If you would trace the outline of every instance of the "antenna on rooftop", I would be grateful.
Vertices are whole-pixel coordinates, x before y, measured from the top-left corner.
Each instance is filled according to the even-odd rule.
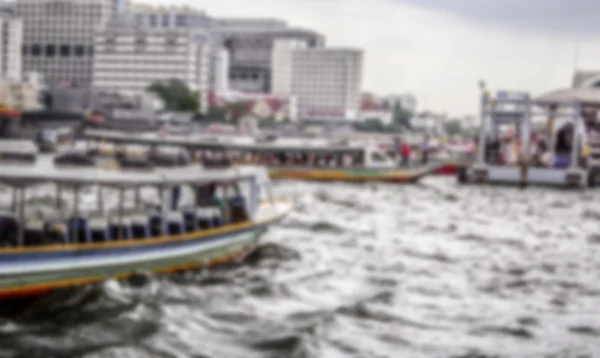
[[[575,44],[574,51],[574,60],[573,58],[574,64],[574,70],[577,71],[579,67],[579,59],[580,47],[580,43],[578,40]]]

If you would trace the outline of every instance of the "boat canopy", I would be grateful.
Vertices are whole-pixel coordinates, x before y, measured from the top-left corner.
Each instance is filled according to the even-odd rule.
[[[257,142],[251,138],[228,138],[215,141],[215,138],[197,137],[157,136],[136,136],[112,131],[98,130],[86,130],[84,133],[85,138],[89,140],[94,140],[112,142],[116,144],[131,145],[140,144],[154,146],[182,146],[191,148],[213,150],[267,151],[274,152],[280,151],[291,152],[305,152],[309,151],[322,152],[357,152],[365,150],[365,146],[350,143],[346,144],[334,143],[326,140],[281,138],[270,142]]]
[[[98,168],[58,168],[51,165],[43,165],[24,166],[17,164],[0,164],[0,183],[6,185],[14,187],[24,187],[42,184],[51,183],[77,187],[77,186],[96,185],[110,186],[120,188],[128,188],[144,186],[158,186],[169,187],[188,184],[195,185],[204,183],[232,181],[256,178],[260,179],[266,175],[264,167],[254,166],[238,166],[225,169],[206,169],[199,165],[194,165],[178,168],[159,168],[149,171],[121,171]]]
[[[539,104],[547,104],[571,102],[577,101],[583,104],[600,105],[600,89],[596,88],[564,88],[551,91],[536,98],[536,102]]]

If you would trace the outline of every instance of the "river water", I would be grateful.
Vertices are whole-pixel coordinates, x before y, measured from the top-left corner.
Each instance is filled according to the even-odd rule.
[[[600,192],[578,192],[486,187],[459,187],[452,178],[426,178],[420,185],[362,185],[277,182],[276,193],[292,196],[298,207],[289,217],[266,234],[259,249],[245,264],[166,277],[143,277],[127,282],[112,281],[46,298],[17,315],[0,319],[0,357],[203,357],[247,358],[354,357],[600,357],[600,262],[596,259],[600,251]]]

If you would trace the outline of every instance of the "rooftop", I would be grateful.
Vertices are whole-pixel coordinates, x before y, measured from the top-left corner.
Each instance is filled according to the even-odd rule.
[[[206,12],[187,5],[180,6],[176,5],[165,6],[163,5],[153,5],[139,2],[131,3],[130,10],[133,12],[156,13],[174,13],[185,14],[206,15]]]

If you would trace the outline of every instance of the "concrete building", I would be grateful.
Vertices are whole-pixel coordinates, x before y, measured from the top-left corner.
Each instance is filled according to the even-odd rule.
[[[210,86],[213,91],[219,93],[224,92],[229,90],[229,70],[230,64],[229,57],[229,53],[226,49],[222,48],[213,51],[212,55],[210,77]]]
[[[141,93],[154,82],[172,79],[179,79],[188,85],[191,90],[199,92],[201,111],[205,111],[207,107],[207,100],[209,89],[209,74],[210,46],[209,35],[203,29],[188,27],[161,27],[134,23],[134,18],[122,18],[111,23],[105,31],[99,33],[96,38],[96,50],[93,81],[94,86],[102,90],[129,93]]]
[[[0,7],[0,36],[1,40],[0,51],[0,76],[5,79],[18,82],[22,81],[22,51],[23,29],[23,22],[16,14],[14,7],[5,5]]]
[[[292,54],[295,49],[308,49],[308,44],[305,40],[299,39],[277,39],[273,42],[273,46],[271,62],[271,83],[270,87],[271,93],[280,95],[289,96],[292,91]]]
[[[298,113],[301,120],[354,120],[358,119],[361,102],[361,96],[363,61],[363,52],[357,49],[337,48],[324,48],[320,49],[292,50],[292,82],[291,91],[293,96],[297,97],[298,103]]]
[[[16,11],[23,21],[23,71],[28,72],[39,72],[43,75],[48,85],[52,86],[60,83],[71,82],[81,86],[87,86],[91,84],[93,67],[95,33],[103,29],[107,22],[113,15],[120,3],[115,0],[16,0]]]
[[[218,19],[213,19],[212,32],[214,45],[228,49],[230,56],[230,69],[229,76],[231,89],[242,91],[260,93],[271,93],[271,80],[273,45],[276,39],[293,39],[305,41],[308,47],[320,48],[324,46],[325,40],[321,34],[310,30],[289,27],[286,22],[274,19]]]
[[[211,27],[212,21],[208,15],[203,11],[198,10],[189,6],[155,6],[143,3],[134,3],[129,7],[129,12],[135,19],[135,23],[139,26],[146,26],[152,28],[169,28],[173,29],[178,28],[201,28],[207,30]]]

